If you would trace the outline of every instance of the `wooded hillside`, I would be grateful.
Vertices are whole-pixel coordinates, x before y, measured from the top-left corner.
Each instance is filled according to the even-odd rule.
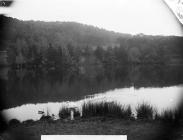
[[[8,26],[5,26],[4,30],[7,31],[6,37],[3,40],[4,44],[3,47],[8,53],[8,63],[14,65],[12,64],[17,64],[34,65],[40,67],[44,66],[49,67],[60,67],[64,68],[72,66],[77,66],[87,64],[99,64],[105,67],[109,67],[118,65],[135,64],[183,64],[183,37],[171,36],[152,36],[140,34],[138,35],[133,35],[117,33],[109,31],[92,26],[82,24],[73,22],[54,22],[32,21],[22,21],[8,17],[4,17],[4,22],[5,20]]]

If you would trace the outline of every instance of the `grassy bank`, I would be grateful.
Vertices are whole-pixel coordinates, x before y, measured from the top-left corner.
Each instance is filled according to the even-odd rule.
[[[174,123],[175,122],[180,119],[182,113],[179,111],[171,111],[165,110],[162,114],[158,114],[156,110],[150,105],[145,103],[141,104],[136,107],[136,118],[134,115],[130,106],[122,106],[114,102],[105,102],[95,103],[89,102],[86,104],[85,102],[82,106],[82,113],[83,113],[82,117],[79,116],[79,112],[75,111],[75,120],[73,121],[70,120],[70,110],[65,107],[61,109],[59,113],[60,119],[56,120],[52,120],[52,116],[42,116],[40,120],[36,121],[31,120],[25,121],[21,123],[17,120],[10,121],[9,126],[8,134],[15,136],[19,139],[36,140],[40,139],[40,135],[61,135],[65,134],[88,135],[127,135],[129,140],[164,140],[164,139],[169,140],[177,140],[182,137],[183,127],[176,127]]]
[[[132,112],[131,106],[129,105],[121,105],[116,102],[106,102],[102,101],[104,102],[99,102],[95,103],[91,102],[83,103],[81,107],[81,110],[75,109],[74,112],[74,118],[77,119],[85,119],[95,117],[99,117],[115,119],[126,120],[131,120],[138,121],[136,120],[155,121],[160,121],[169,123],[173,123],[179,120],[182,120],[183,113],[181,111],[177,110],[171,111],[173,110],[166,110],[159,114],[155,108],[149,104],[145,103],[139,104]],[[65,106],[60,109],[59,114],[59,120],[70,120],[70,108],[69,108]],[[50,121],[54,121],[55,116],[48,112],[39,119],[41,120]],[[20,122],[19,120],[13,119],[9,121],[9,125],[19,124]],[[29,120],[25,122],[34,122],[33,120]],[[81,114],[82,111],[82,116]]]
[[[99,117],[81,118],[76,118],[74,122],[68,119],[61,119],[54,121],[49,120],[29,121],[25,121],[25,122],[14,125],[13,125],[9,128],[9,132],[14,136],[18,137],[18,139],[35,140],[39,140],[41,135],[62,135],[66,134],[71,135],[69,134],[82,135],[126,135],[128,136],[128,140],[161,140],[165,139],[170,140],[174,140],[174,137],[170,135],[169,129],[172,127],[170,124],[165,124],[159,121],[141,120],[128,120],[117,118],[108,117],[104,117],[98,116]],[[181,137],[182,131],[178,130],[180,131],[177,131],[177,135]]]
[[[114,102],[104,102],[94,103],[88,102],[90,103],[84,103],[82,106],[83,117],[85,118],[88,117],[101,116],[117,118],[127,119],[131,119],[132,118],[132,114],[131,107],[129,106],[121,106],[118,104]]]
[[[106,117],[123,119],[136,120],[155,120],[167,122],[173,122],[175,121],[182,116],[182,113],[180,111],[176,110],[172,111],[173,110],[166,110],[159,114],[155,108],[149,104],[145,103],[140,104],[135,108],[135,112],[132,112],[131,106],[130,105],[124,106],[126,105],[121,105],[115,102],[108,102],[102,101],[104,102],[99,102],[95,103],[91,102],[83,103],[82,106],[82,118],[97,117]],[[61,110],[60,108],[59,115],[60,119],[62,119],[69,118],[70,114],[70,110],[67,108],[62,108]],[[80,114],[79,111],[75,111],[75,117],[81,116],[78,114]]]

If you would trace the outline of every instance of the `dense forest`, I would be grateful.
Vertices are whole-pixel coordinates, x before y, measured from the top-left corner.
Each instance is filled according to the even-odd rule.
[[[20,65],[25,67],[29,67],[40,68],[42,67],[50,69],[59,69],[64,71],[68,70],[80,72],[84,71],[84,68],[89,68],[93,65],[97,65],[99,69],[107,70],[109,71],[118,67],[126,65],[137,64],[160,64],[162,65],[183,64],[183,37],[171,36],[152,36],[140,34],[136,35],[123,34],[105,30],[96,27],[73,22],[54,22],[32,21],[23,21],[16,19],[8,17],[4,17],[7,24],[4,29],[7,32],[6,36],[3,40],[3,49],[7,50],[8,60],[8,64],[14,66]]]

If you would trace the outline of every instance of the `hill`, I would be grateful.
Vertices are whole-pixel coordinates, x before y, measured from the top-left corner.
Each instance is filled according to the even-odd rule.
[[[77,60],[78,63],[81,63],[81,60],[85,59],[91,56],[89,62],[94,61],[99,61],[100,63],[112,61],[111,63],[119,61],[119,64],[139,63],[148,64],[152,63],[155,64],[165,63],[168,64],[183,64],[182,51],[183,53],[183,37],[173,36],[153,36],[140,34],[136,35],[125,34],[109,31],[92,26],[73,22],[54,22],[32,21],[23,21],[16,19],[8,17],[4,17],[4,21],[8,26],[4,26],[4,30],[7,33],[3,40],[4,46],[8,53],[8,60],[10,64],[22,64],[29,63],[44,64],[49,62],[50,65],[56,65],[56,63],[61,64],[61,59],[65,63],[72,63]],[[114,59],[114,61],[108,59]]]

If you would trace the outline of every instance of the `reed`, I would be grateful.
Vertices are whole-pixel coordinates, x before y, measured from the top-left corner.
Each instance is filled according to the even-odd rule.
[[[124,107],[126,106],[122,106],[114,102],[103,102],[97,103],[87,102],[89,103],[84,103],[82,107],[83,117],[101,116],[108,117],[123,118],[128,119],[126,118],[131,118],[132,114],[131,108],[130,106]]]
[[[155,109],[150,105],[146,103],[141,103],[143,104],[138,105],[137,109],[136,107],[137,119],[141,119],[152,120],[153,119],[153,115],[155,111]]]

